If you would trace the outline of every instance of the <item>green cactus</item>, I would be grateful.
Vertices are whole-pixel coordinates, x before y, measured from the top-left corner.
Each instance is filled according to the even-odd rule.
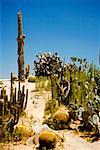
[[[27,64],[25,69],[25,73],[26,79],[27,79],[30,73],[30,66],[31,65]]]
[[[29,76],[28,77],[28,82],[35,82],[36,78],[37,77],[31,75]]]
[[[39,137],[40,148],[45,147],[48,149],[53,148],[54,148],[56,143],[57,137],[55,133],[45,130],[46,131],[42,131]]]
[[[59,122],[63,123],[67,123],[69,118],[69,116],[68,112],[62,111],[57,111],[54,115],[53,119]]]
[[[11,82],[10,97],[10,101],[8,100],[8,96],[4,94],[6,94],[6,93],[3,88],[3,91],[2,89],[1,95],[2,99],[0,99],[0,140],[5,140],[3,139],[7,140],[11,137],[10,136],[12,137],[14,129],[14,126],[18,123],[19,117],[21,113],[22,112],[24,111],[27,105],[28,95],[28,90],[27,88],[26,95],[25,94],[25,87],[23,86],[21,91],[20,84],[20,80],[19,82],[18,97],[15,95],[17,95],[16,91],[16,87],[14,90],[13,85],[13,75],[11,72]]]
[[[20,81],[24,81],[24,45],[25,35],[22,35],[22,16],[21,12],[18,12],[18,39],[17,37],[18,45],[18,77]]]

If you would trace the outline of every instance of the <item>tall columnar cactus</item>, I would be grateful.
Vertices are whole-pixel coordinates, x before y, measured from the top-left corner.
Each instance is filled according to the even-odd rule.
[[[18,12],[18,35],[17,39],[18,43],[18,77],[20,81],[24,81],[24,43],[25,35],[22,34],[22,16],[21,12]]]

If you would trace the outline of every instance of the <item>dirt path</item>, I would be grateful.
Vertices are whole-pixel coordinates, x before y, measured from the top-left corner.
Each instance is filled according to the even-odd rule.
[[[36,92],[35,89],[35,83],[30,83],[27,82],[23,84],[27,87],[28,90],[29,88],[29,94],[27,107],[25,111],[26,111],[26,113],[29,117],[32,116],[33,116],[34,123],[33,124],[33,128],[34,128],[36,124],[35,123],[36,123],[41,124],[42,124],[44,112],[45,104],[46,100],[51,96],[50,93],[51,92]],[[64,147],[60,150],[100,150],[100,141],[94,142],[95,143],[90,143],[85,140],[77,135],[76,135],[71,131],[65,130],[61,130],[63,131],[59,131],[58,130],[59,134],[63,135],[64,133],[65,140],[63,146]],[[32,143],[28,142],[28,144],[24,145],[25,144],[21,143],[18,145],[12,145],[10,142],[9,146],[10,145],[8,149],[7,146],[5,150],[35,150]],[[4,85],[6,85],[7,93],[7,94],[11,93],[9,92],[10,86],[10,82],[5,80]],[[18,84],[16,81],[15,86],[18,86]],[[0,150],[3,150],[1,147]],[[58,150],[57,148],[56,150]]]
[[[35,121],[36,120],[38,123],[39,121],[42,125],[44,112],[45,104],[47,99],[50,98],[50,92],[40,91],[42,92],[35,92],[35,83],[31,84],[33,83],[31,83],[27,85],[27,88],[30,89],[29,92],[29,99],[27,105],[26,111],[30,116],[33,115]]]
[[[64,130],[64,131],[60,131],[58,132],[62,134],[62,132],[64,132],[65,141],[64,142],[63,149],[61,150],[100,150],[100,141],[99,141],[92,143],[87,142],[86,140],[80,137],[74,133],[73,132],[73,131]]]

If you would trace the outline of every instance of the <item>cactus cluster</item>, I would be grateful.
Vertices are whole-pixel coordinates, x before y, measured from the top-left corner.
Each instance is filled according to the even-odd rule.
[[[100,134],[100,97],[99,92],[100,88],[99,84],[100,80],[100,72],[91,64],[89,65],[86,60],[87,59],[81,59],[74,57],[71,58],[72,62],[71,64],[67,64],[65,69],[64,76],[65,79],[64,80],[60,79],[60,83],[61,81],[65,86],[65,87],[59,86],[62,84],[57,85],[57,91],[58,95],[57,96],[59,101],[60,98],[61,103],[63,103],[68,107],[70,119],[75,121],[79,120],[81,122],[79,128],[84,130],[88,130],[92,131],[95,127],[96,129],[96,134]],[[68,88],[68,84],[64,84],[65,81],[65,83],[67,82],[66,79],[67,79],[70,86],[69,91]],[[67,95],[63,92],[65,89],[66,86]],[[63,90],[61,90],[61,87],[62,87]]]
[[[55,76],[54,72],[56,72],[53,70],[50,76],[51,81],[52,99],[52,104],[54,100],[58,100],[59,104],[60,105],[64,104],[69,110],[68,109],[69,114],[69,118],[68,120],[70,123],[73,119],[75,121],[79,120],[80,122],[80,129],[89,130],[91,131],[95,129],[93,128],[96,128],[96,134],[100,134],[100,70],[97,68],[92,64],[88,64],[86,59],[82,59],[74,57],[72,57],[71,60],[72,60],[70,64],[64,64],[60,69],[59,76]],[[50,125],[52,123],[51,118],[50,123]],[[49,122],[46,120],[48,123],[49,125]]]
[[[4,88],[1,90],[0,101],[0,140],[4,139],[4,138],[6,134],[6,132],[9,132],[12,136],[14,128],[14,127],[18,122],[20,113],[26,108],[28,97],[28,89],[26,92],[26,97],[25,94],[25,87],[23,86],[21,91],[20,86],[20,80],[19,83],[18,94],[16,88],[14,90],[13,85],[13,76],[11,72],[11,85],[10,96],[10,100],[8,100],[8,95],[6,95],[6,90]]]

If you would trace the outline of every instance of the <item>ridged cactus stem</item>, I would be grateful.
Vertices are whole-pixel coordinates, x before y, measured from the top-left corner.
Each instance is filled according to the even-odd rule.
[[[2,114],[3,110],[3,102],[0,101],[0,116],[4,115]]]
[[[25,87],[23,85],[22,89],[21,100],[21,110],[23,110],[24,98],[25,96],[24,91]]]
[[[51,88],[52,96],[52,100],[54,98],[53,95],[54,95],[53,90],[53,77],[51,75],[50,79],[51,77]]]
[[[20,91],[20,80],[19,82],[18,91]]]
[[[1,94],[0,98],[3,99],[4,98],[6,94],[6,90],[3,88],[2,87]]]
[[[20,82],[19,80],[18,92],[18,102],[20,102],[21,93],[20,86]]]
[[[2,131],[3,119],[3,113],[2,115],[3,109],[3,102],[0,101],[0,139],[1,141],[3,134],[2,136]]]
[[[2,114],[3,108],[3,102],[0,101],[0,141],[1,141],[3,134],[2,130],[3,132],[3,127],[2,129],[3,125],[2,127],[3,123],[3,118]]]
[[[25,72],[26,79],[27,79],[30,73],[30,66],[31,65],[27,64],[25,69],[26,73]]]
[[[25,35],[22,35],[22,16],[21,12],[18,12],[18,39],[17,37],[18,45],[18,77],[20,81],[24,81],[24,43]]]
[[[12,103],[13,97],[13,73],[11,73],[11,85],[10,96],[10,100]]]
[[[15,108],[14,117],[14,124],[15,126],[18,122],[19,118],[19,109],[16,110]]]
[[[28,98],[28,90],[27,88],[26,95],[26,99],[24,107],[24,111],[26,109]]]
[[[4,98],[4,115],[7,115],[8,113],[8,97],[6,95]]]
[[[14,102],[16,105],[16,87],[15,90]]]

